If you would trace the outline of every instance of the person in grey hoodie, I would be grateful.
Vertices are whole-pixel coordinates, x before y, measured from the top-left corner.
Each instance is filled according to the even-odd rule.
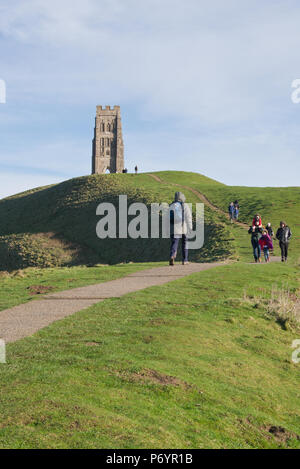
[[[185,204],[186,199],[183,193],[179,192],[175,192],[175,199],[170,206],[170,235],[171,239],[170,258],[169,264],[173,266],[175,261],[179,244],[180,238],[182,242],[182,264],[184,265],[188,264],[188,256],[187,235],[190,230],[192,230],[192,214],[189,205]]]

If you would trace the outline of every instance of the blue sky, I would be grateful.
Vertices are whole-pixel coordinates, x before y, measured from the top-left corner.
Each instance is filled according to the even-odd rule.
[[[300,162],[300,105],[291,101],[292,81],[300,77],[300,2],[296,0],[226,0],[142,0],[26,0],[0,1],[0,80],[5,80],[7,89],[6,104],[0,104],[0,198],[29,188],[61,181],[76,176],[89,174],[91,167],[91,146],[96,105],[120,104],[122,114],[126,165],[131,171],[136,163],[142,171],[169,170],[197,171],[228,184],[237,185],[278,186],[299,185]]]

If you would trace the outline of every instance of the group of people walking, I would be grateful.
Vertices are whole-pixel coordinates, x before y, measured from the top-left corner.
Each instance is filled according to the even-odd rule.
[[[263,227],[261,218],[259,214],[254,216],[254,217],[251,225],[248,232],[251,236],[251,241],[253,249],[253,254],[255,262],[261,262],[261,257],[262,251],[264,256],[265,262],[270,262],[270,251],[274,250],[273,243],[274,233],[272,228],[271,223],[267,223],[266,228]],[[276,233],[276,238],[279,242],[279,244],[281,251],[281,261],[286,263],[288,256],[288,252],[289,244],[292,234],[290,229],[287,224],[282,220],[278,229]]]
[[[182,246],[182,265],[188,264],[188,254],[187,235],[188,231],[192,230],[192,215],[189,207],[185,202],[185,196],[180,192],[176,192],[174,200],[170,207],[170,227],[171,243],[169,264],[173,266],[176,258],[180,239]],[[274,232],[270,221],[264,228],[260,214],[257,214],[253,217],[252,224],[247,232],[251,235],[251,240],[254,259],[256,263],[261,263],[262,252],[266,263],[270,261],[270,254],[274,249],[273,241],[274,237]],[[286,222],[281,221],[276,233],[276,238],[279,242],[281,253],[281,258],[282,262],[286,262],[288,257],[289,244],[292,234],[290,229]],[[229,206],[229,214],[231,221],[238,220],[240,207],[237,199],[235,202],[231,202]]]
[[[236,201],[230,203],[228,209],[229,217],[232,223],[234,220],[238,220],[239,214],[239,205],[238,200],[234,200]]]

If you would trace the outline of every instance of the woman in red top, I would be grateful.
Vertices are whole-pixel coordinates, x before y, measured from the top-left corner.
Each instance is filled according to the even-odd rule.
[[[253,219],[252,224],[253,228],[254,227],[256,226],[256,222],[259,222],[259,225],[257,226],[262,227],[262,221],[260,215],[256,214]]]

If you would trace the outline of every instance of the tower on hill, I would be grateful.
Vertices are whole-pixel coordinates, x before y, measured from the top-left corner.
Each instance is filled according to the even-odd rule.
[[[114,109],[106,105],[104,109],[102,106],[97,106],[96,110],[96,114],[94,134],[93,144],[92,165],[92,174],[104,174],[107,170],[111,173],[121,173],[124,168],[124,147],[122,133],[121,119],[120,106],[114,106]]]

